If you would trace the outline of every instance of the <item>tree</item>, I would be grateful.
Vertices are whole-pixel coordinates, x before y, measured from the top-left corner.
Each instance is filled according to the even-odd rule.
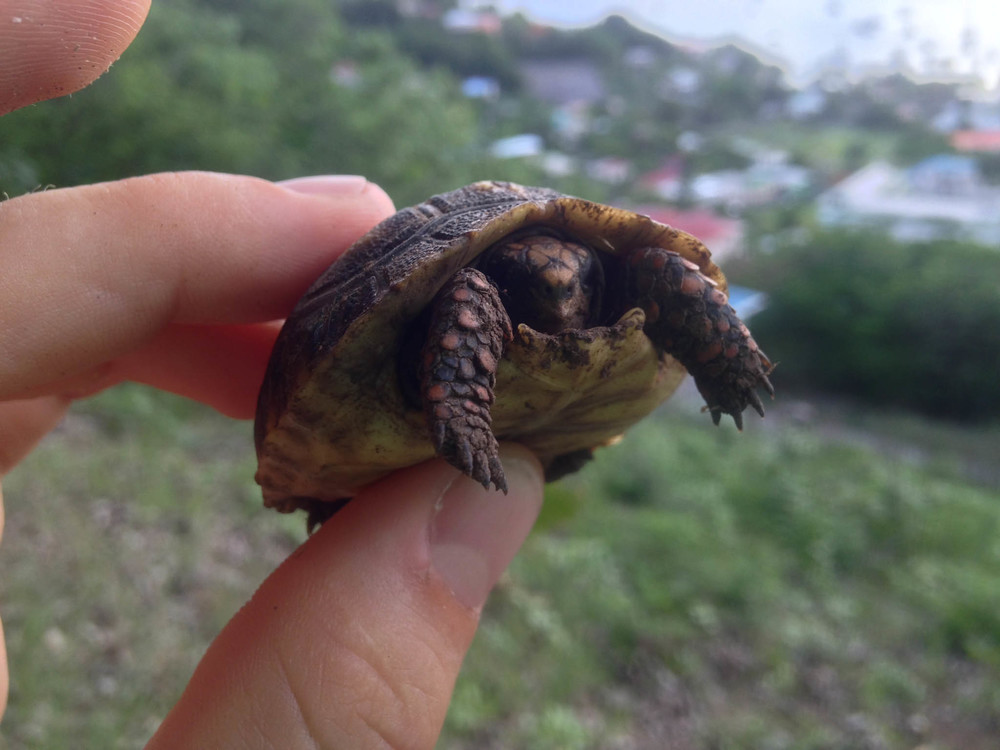
[[[322,172],[362,173],[378,181],[399,200],[414,200],[473,179],[479,162],[475,159],[476,111],[460,94],[456,80],[446,72],[425,72],[400,53],[386,31],[345,32],[334,5],[325,0],[292,0],[278,5],[267,0],[159,0],[137,40],[110,72],[79,94],[23,110],[0,121],[0,189],[12,195],[45,184],[69,185],[159,171],[195,168],[255,174],[272,179]],[[356,81],[338,81],[330,72],[338,62],[357,68]]]
[[[1000,278],[1000,257],[994,249],[951,242],[901,245],[875,233],[827,232],[816,235],[805,245],[787,245],[763,260],[753,281],[768,293],[768,307],[753,319],[755,335],[779,366],[776,377],[812,389],[846,393],[880,406],[895,405],[949,418],[986,421],[1000,419],[1000,393],[995,385],[1000,366],[1000,297],[995,279]]]

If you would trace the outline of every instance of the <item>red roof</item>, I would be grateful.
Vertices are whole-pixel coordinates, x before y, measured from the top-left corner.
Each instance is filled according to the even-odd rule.
[[[965,130],[952,133],[951,138],[951,144],[956,150],[978,152],[1000,152],[1000,131],[987,131]]]
[[[680,180],[683,175],[683,164],[680,159],[672,159],[667,160],[660,168],[643,174],[639,180],[641,184],[647,187],[655,187],[659,182]]]

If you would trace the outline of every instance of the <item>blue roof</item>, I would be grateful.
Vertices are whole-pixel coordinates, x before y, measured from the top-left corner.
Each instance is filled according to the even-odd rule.
[[[761,291],[736,285],[729,285],[729,303],[743,320],[747,320],[755,314],[765,308],[767,303],[767,295]]]
[[[946,154],[940,154],[926,158],[912,167],[912,171],[946,173],[968,175],[976,174],[978,170],[976,162],[972,157]]]

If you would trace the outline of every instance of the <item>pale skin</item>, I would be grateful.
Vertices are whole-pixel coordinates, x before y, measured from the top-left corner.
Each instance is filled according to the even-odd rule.
[[[248,177],[201,173],[171,173],[95,185],[36,192],[0,203],[0,476],[10,471],[61,418],[72,401],[125,381],[137,381],[197,399],[236,419],[252,419],[257,390],[280,320],[315,277],[357,237],[393,210],[385,193],[362,178],[315,178],[276,184]],[[510,490],[506,497],[486,491],[439,460],[404,470],[372,486],[316,533],[272,574],[217,638],[148,748],[434,748],[460,665],[472,640],[486,596],[531,528],[541,502],[541,473],[533,456],[515,445],[501,452]],[[103,72],[127,47],[145,19],[150,0],[0,0],[0,113],[82,88]],[[8,682],[5,652],[0,648],[0,698],[5,706]],[[79,37],[86,45],[59,41]]]

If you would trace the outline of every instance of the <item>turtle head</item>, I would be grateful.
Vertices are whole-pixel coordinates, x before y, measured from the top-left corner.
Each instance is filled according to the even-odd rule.
[[[592,250],[578,243],[542,234],[536,234],[507,240],[495,246],[484,255],[480,268],[496,285],[513,324],[524,323],[543,333],[556,333],[568,329],[582,329],[594,324],[599,309],[603,284],[603,268]]]

